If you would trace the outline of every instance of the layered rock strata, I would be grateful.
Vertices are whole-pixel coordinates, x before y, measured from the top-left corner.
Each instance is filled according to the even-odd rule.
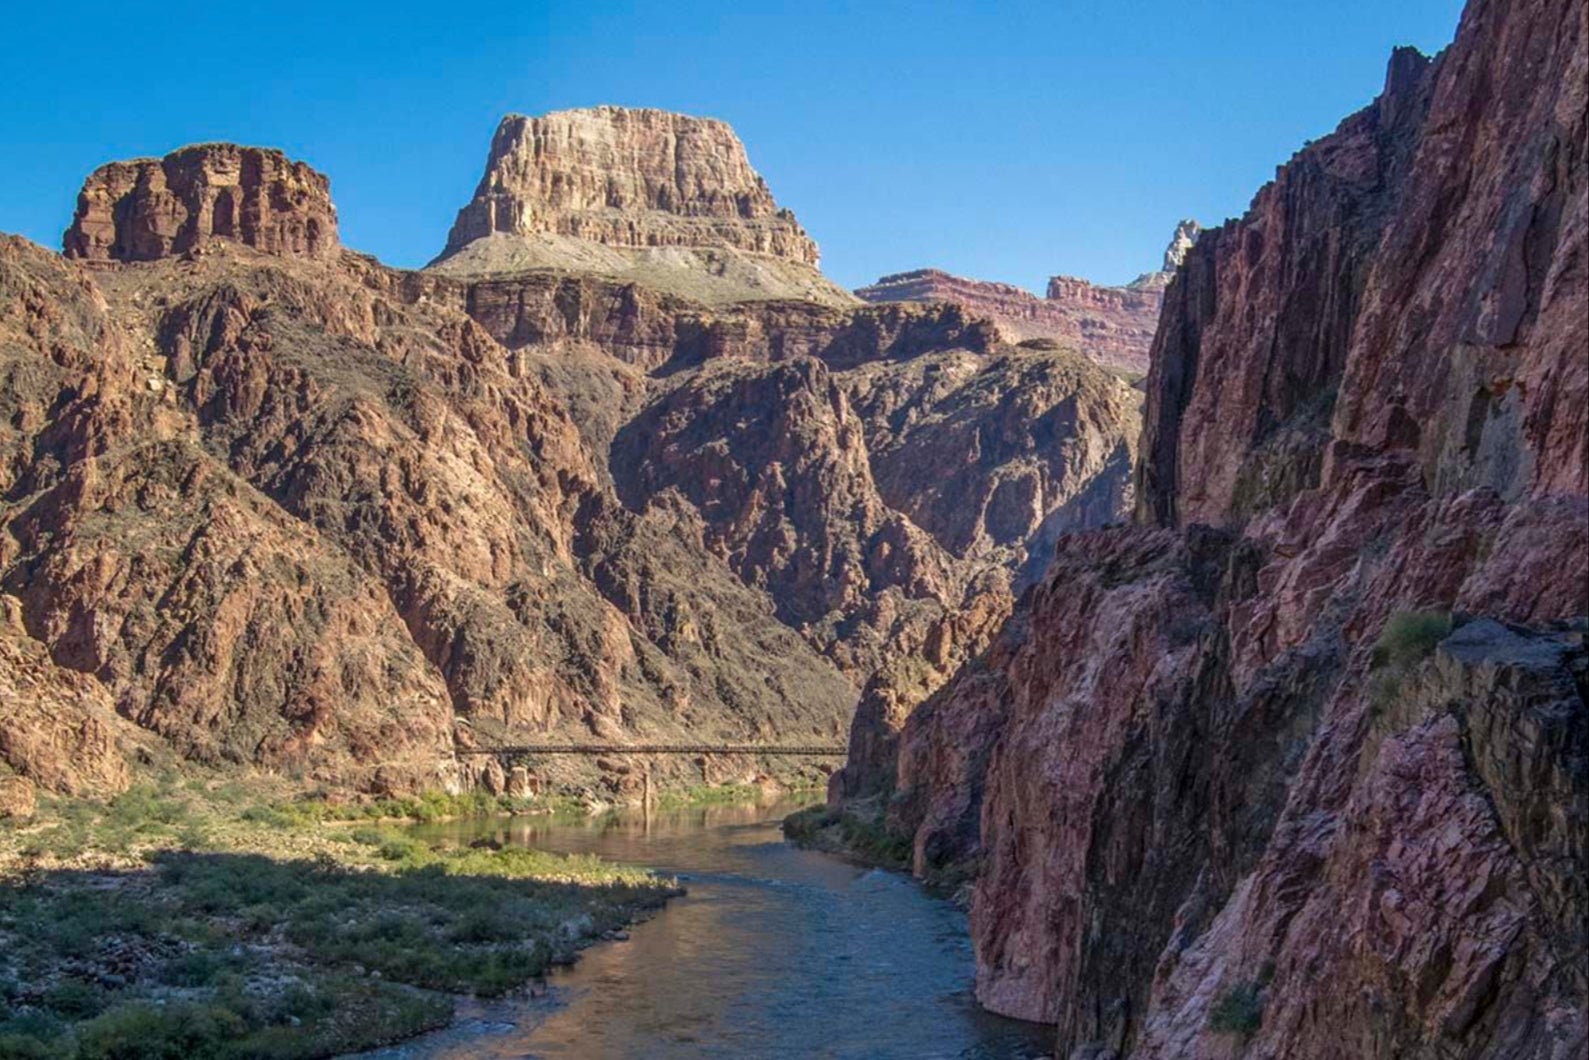
[[[870,303],[916,302],[953,304],[996,323],[1007,342],[1054,343],[1079,352],[1100,364],[1138,376],[1147,372],[1149,351],[1168,279],[1202,231],[1195,221],[1181,221],[1164,256],[1164,272],[1146,273],[1125,287],[1100,286],[1075,277],[1057,276],[1050,278],[1044,299],[1013,285],[963,278],[932,268],[886,276],[855,294]]]
[[[731,128],[724,122],[656,110],[605,106],[530,117],[509,114],[498,126],[477,192],[460,212],[435,267],[456,274],[504,273],[543,268],[626,279],[709,302],[794,297],[840,304],[851,300],[817,272],[818,249],[789,210],[779,207]]]
[[[186,147],[159,159],[142,159],[103,165],[89,177],[79,195],[74,218],[63,238],[65,256],[90,261],[150,261],[191,251],[219,239],[229,239],[275,255],[330,256],[338,249],[336,214],[330,200],[328,179],[301,162],[289,161],[281,151],[221,144]]]
[[[96,206],[80,212],[63,259],[15,238],[0,246],[0,591],[15,597],[4,648],[26,678],[0,722],[0,756],[31,785],[101,795],[128,781],[145,745],[216,765],[252,763],[334,787],[386,791],[469,785],[522,790],[531,780],[453,751],[529,734],[600,740],[830,741],[842,735],[862,685],[945,678],[997,625],[960,621],[962,609],[1002,617],[1016,581],[1061,528],[1115,519],[1130,508],[1130,447],[1139,414],[1125,385],[1066,353],[1005,348],[991,325],[953,306],[848,307],[788,299],[717,305],[572,269],[470,277],[437,270],[402,272],[338,247],[332,227],[310,248],[287,234],[335,222],[329,201],[266,195],[281,211],[269,224],[227,228],[214,220],[233,162],[269,154],[223,145],[129,166],[143,183],[113,197],[111,234],[93,243]],[[640,775],[620,762],[603,767],[548,765],[535,779],[624,795]],[[716,761],[714,778],[752,776],[776,762]],[[696,763],[665,765],[662,780],[700,780]],[[111,165],[90,178],[85,203],[110,186]],[[949,479],[923,473],[927,461],[958,468]]]
[[[1451,47],[1436,60],[1398,49],[1379,100],[1289,161],[1241,219],[1202,235],[1169,287],[1154,347],[1134,527],[1062,538],[1055,562],[988,650],[906,719],[896,755],[877,770],[875,729],[855,733],[856,756],[834,787],[889,790],[888,821],[913,840],[918,872],[980,865],[971,905],[979,999],[999,1012],[1053,1023],[1063,1057],[1568,1057],[1585,1050],[1589,955],[1583,930],[1589,771],[1585,598],[1589,598],[1589,280],[1585,9],[1551,0],[1506,5],[1473,0]]]

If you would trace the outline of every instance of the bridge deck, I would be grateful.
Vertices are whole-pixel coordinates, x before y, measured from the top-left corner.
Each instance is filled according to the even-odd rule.
[[[481,748],[457,749],[457,755],[554,754],[603,755],[700,754],[801,756],[816,757],[844,757],[848,749],[841,745],[769,745],[747,744],[642,744],[622,745],[600,744],[518,744]]]

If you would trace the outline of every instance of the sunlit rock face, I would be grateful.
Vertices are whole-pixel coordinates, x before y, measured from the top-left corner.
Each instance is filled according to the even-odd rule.
[[[1013,285],[964,278],[931,268],[890,275],[856,291],[858,297],[872,303],[896,302],[951,303],[995,322],[1005,340],[1039,345],[1050,343],[1079,352],[1099,364],[1134,375],[1144,375],[1166,285],[1201,230],[1196,221],[1183,220],[1177,227],[1164,256],[1164,271],[1145,273],[1126,286],[1112,287],[1069,276],[1050,277],[1044,298]]]
[[[817,265],[818,249],[788,211],[779,209],[764,180],[752,169],[743,145],[727,123],[658,110],[606,107],[556,112],[538,118],[512,114],[502,120],[493,139],[485,173],[473,200],[461,210],[446,243],[448,253],[495,232],[519,236],[543,233],[574,237],[616,247],[697,246],[721,245]]]
[[[862,306],[820,277],[810,241],[776,208],[725,125],[658,113],[606,110],[511,126],[492,162],[508,174],[532,129],[556,130],[558,172],[525,201],[590,218],[605,209],[573,186],[609,172],[613,203],[635,226],[559,228],[555,245],[639,253],[640,271],[611,276],[577,256],[499,272],[447,267],[402,272],[338,246],[328,180],[305,165],[265,150],[218,144],[98,169],[87,181],[63,257],[13,237],[0,242],[0,594],[10,705],[0,720],[0,755],[21,780],[7,803],[22,808],[35,789],[106,795],[127,784],[150,753],[285,771],[334,789],[523,788],[532,781],[456,751],[535,734],[597,742],[840,742],[863,689],[899,700],[940,682],[983,644],[1065,531],[1120,519],[1129,511],[1140,396],[1115,376],[1065,350],[1010,347],[988,321],[952,304]],[[549,764],[536,779],[628,798],[641,776],[576,761]],[[822,782],[815,765],[744,758],[713,761],[719,779],[787,766],[790,780]],[[683,758],[656,767],[660,782],[700,782],[700,766]],[[813,297],[768,297],[767,276],[797,279]],[[727,254],[750,271],[694,269]]]
[[[1585,832],[1589,801],[1584,608],[1589,595],[1589,331],[1585,9],[1550,0],[1501,5],[1474,0],[1451,47],[1435,59],[1398,49],[1379,99],[1289,161],[1241,219],[1201,234],[1169,285],[1153,346],[1134,526],[1061,538],[1053,565],[984,653],[908,716],[881,778],[893,827],[913,837],[918,872],[978,865],[972,911],[979,999],[999,1012],[1055,1023],[1059,1057],[1568,1057],[1585,1050]]]
[[[330,256],[338,250],[337,223],[326,177],[301,162],[290,161],[281,151],[224,144],[207,144],[184,148],[159,159],[142,159],[103,165],[89,177],[79,195],[74,219],[63,240],[66,257],[92,261],[149,261],[198,249],[218,239],[228,239],[275,255]]]
[[[847,305],[854,300],[820,274],[818,248],[788,209],[780,208],[731,127],[721,121],[658,110],[605,106],[530,117],[509,114],[498,126],[475,197],[461,209],[434,268],[459,276],[547,269],[625,279],[709,303],[785,298]]]

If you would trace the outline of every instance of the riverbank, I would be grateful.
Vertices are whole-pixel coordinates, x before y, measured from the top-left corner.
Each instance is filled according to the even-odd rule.
[[[783,818],[781,826],[784,837],[797,846],[830,854],[864,865],[913,875],[933,896],[946,899],[963,908],[968,908],[977,866],[973,859],[927,865],[919,874],[915,863],[912,836],[891,830],[880,804],[861,801],[848,804],[840,811],[823,804],[808,807]]]
[[[369,1048],[447,1024],[459,995],[494,997],[521,990],[601,937],[644,918],[682,892],[672,880],[588,855],[556,855],[530,849],[420,841],[375,818],[433,820],[525,809],[482,798],[439,796],[358,805],[289,798],[281,786],[175,777],[133,789],[107,804],[44,798],[31,821],[0,823],[0,1057],[105,1058],[132,1055],[309,1058]]]
[[[973,1056],[986,1060],[1033,1060],[1050,1054],[1052,1030],[993,1017],[976,1006],[972,994],[974,968],[965,914],[898,873],[876,871],[786,842],[778,831],[781,820],[801,808],[801,800],[707,806],[644,813],[638,806],[594,817],[561,815],[442,823],[411,830],[416,839],[442,839],[464,846],[481,840],[532,849],[592,855],[623,863],[646,865],[687,880],[689,894],[669,903],[621,944],[592,947],[576,964],[546,977],[547,995],[464,1005],[454,1025],[385,1050],[363,1060],[628,1060],[698,1060],[702,1057],[867,1057],[873,1060],[912,1060],[932,1056]]]

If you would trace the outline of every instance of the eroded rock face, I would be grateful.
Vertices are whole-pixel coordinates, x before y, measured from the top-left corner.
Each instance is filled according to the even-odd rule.
[[[109,692],[90,677],[56,665],[40,644],[26,636],[20,602],[11,597],[0,597],[0,694],[6,706],[0,713],[0,760],[18,775],[0,775],[0,817],[31,817],[38,788],[80,796],[105,798],[128,788],[132,774],[125,754],[136,744],[133,727],[116,715]]]
[[[578,269],[484,276],[391,270],[352,252],[296,254],[288,243],[222,237],[176,210],[135,212],[159,201],[148,186],[119,198],[114,217],[177,218],[155,239],[86,268],[15,239],[0,247],[0,489],[0,589],[17,597],[17,643],[37,706],[0,718],[10,766],[50,790],[109,793],[123,743],[153,737],[191,759],[285,769],[331,786],[389,792],[480,783],[492,790],[571,782],[623,797],[635,771],[564,769],[516,778],[453,751],[535,733],[604,740],[831,741],[844,733],[859,689],[938,683],[986,640],[1010,606],[1009,586],[1061,526],[1097,524],[1125,511],[1135,408],[1125,384],[1066,353],[1004,348],[993,326],[955,306],[849,306],[786,299],[715,305]],[[51,730],[40,717],[71,718],[51,688],[91,693],[106,729]],[[60,765],[99,756],[107,782],[82,783]],[[914,464],[954,461],[950,487]],[[252,158],[252,149],[224,148],[215,158]]]
[[[508,115],[495,132],[484,176],[472,202],[461,210],[446,243],[448,254],[495,232],[515,235],[554,234],[616,247],[725,246],[817,265],[818,249],[790,214],[777,206],[764,180],[751,168],[743,144],[725,122],[663,111],[605,106],[532,117]]]
[[[232,240],[271,254],[311,256],[334,255],[338,246],[336,212],[330,200],[328,179],[305,164],[288,160],[281,151],[224,144],[207,144],[183,148],[162,158],[109,163],[90,176],[81,191],[71,227],[63,236],[66,257],[95,261],[150,261],[191,251],[219,239]]]
[[[1183,219],[1178,224],[1164,253],[1160,271],[1142,274],[1127,287],[1135,289],[1151,288],[1163,290],[1168,285],[1203,231],[1202,226],[1195,220]]]
[[[508,115],[497,128],[482,179],[471,202],[461,209],[443,251],[431,267],[447,274],[476,276],[544,269],[623,280],[708,303],[789,298],[840,305],[854,300],[819,274],[817,248],[788,210],[778,207],[764,180],[751,167],[743,145],[725,122],[657,110],[604,106],[531,117]]]
[[[1181,221],[1165,254],[1165,272],[1146,273],[1125,287],[1108,287],[1065,275],[1050,278],[1044,299],[1012,285],[964,278],[931,268],[886,276],[856,291],[857,296],[871,303],[911,302],[955,304],[995,322],[1006,341],[1057,345],[1080,352],[1099,364],[1137,375],[1145,373],[1165,286],[1201,230],[1195,221]]]
[[[1169,288],[1153,357],[1135,527],[1062,539],[1055,563],[982,656],[906,720],[890,776],[890,820],[914,838],[919,873],[980,863],[972,908],[980,999],[1000,1012],[1054,1022],[1062,1057],[1570,1057],[1587,1046],[1582,821],[1589,819],[1583,601],[1589,597],[1589,494],[1585,405],[1589,332],[1585,10],[1561,1],[1501,5],[1475,0],[1451,48],[1436,60],[1398,50],[1378,102],[1293,158],[1242,219],[1200,237]]]

